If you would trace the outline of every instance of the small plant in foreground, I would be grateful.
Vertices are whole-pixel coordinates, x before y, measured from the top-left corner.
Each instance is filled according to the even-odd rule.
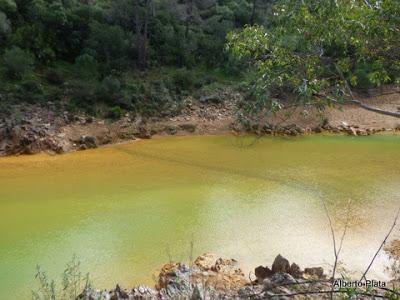
[[[66,269],[64,271],[62,275],[61,287],[57,290],[57,285],[55,280],[49,278],[39,265],[37,267],[37,271],[35,277],[38,280],[39,286],[38,290],[32,292],[32,300],[75,300],[83,290],[87,289],[91,287],[90,279],[89,278],[89,274],[83,275],[80,270],[80,262],[75,254],[71,261],[67,263]]]

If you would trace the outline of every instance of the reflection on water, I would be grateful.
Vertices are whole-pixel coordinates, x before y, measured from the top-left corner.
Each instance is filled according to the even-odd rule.
[[[194,242],[195,254],[213,252],[219,255],[239,259],[246,271],[260,264],[270,264],[275,256],[280,253],[303,266],[328,265],[333,261],[332,243],[327,220],[322,201],[326,203],[333,220],[336,231],[341,232],[346,215],[346,204],[351,200],[350,228],[344,242],[343,261],[349,268],[362,271],[376,250],[391,223],[396,207],[400,204],[398,184],[400,178],[399,139],[395,137],[350,138],[346,137],[309,137],[289,139],[213,136],[209,137],[179,137],[158,139],[53,157],[43,156],[0,158],[0,300],[15,294],[29,298],[35,266],[38,262],[53,277],[59,276],[65,264],[74,253],[81,259],[83,271],[90,271],[97,286],[110,287],[118,282],[128,286],[141,281],[152,285],[152,275],[171,255],[174,260],[188,260],[190,250],[190,242]],[[383,268],[385,261],[382,256],[370,274],[384,279]]]

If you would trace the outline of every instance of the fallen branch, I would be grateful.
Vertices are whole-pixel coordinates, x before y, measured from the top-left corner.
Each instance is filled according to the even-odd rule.
[[[351,99],[352,100],[347,100],[344,102],[356,105],[366,110],[381,114],[398,118],[400,118],[400,112],[393,112],[384,110],[374,107],[367,105],[356,99],[355,98],[350,86],[339,66],[335,63],[335,67],[341,79],[344,83],[347,90]],[[336,102],[338,101],[333,101]]]
[[[358,100],[354,99],[346,101],[345,102],[356,105],[360,107],[369,111],[370,111],[381,114],[398,118],[400,118],[400,112],[393,112],[384,110],[367,105]]]

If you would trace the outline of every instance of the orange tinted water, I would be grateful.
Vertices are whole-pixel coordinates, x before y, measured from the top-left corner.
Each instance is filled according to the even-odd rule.
[[[377,248],[390,223],[395,210],[400,205],[400,139],[396,137],[377,137],[359,138],[341,137],[265,138],[255,141],[253,137],[241,138],[226,136],[197,136],[156,139],[60,156],[44,155],[0,158],[0,299],[8,299],[12,296],[29,299],[31,290],[35,288],[34,277],[36,264],[40,264],[50,277],[59,278],[66,264],[75,253],[81,259],[83,272],[90,272],[96,287],[111,287],[117,282],[127,286],[142,282],[153,285],[152,274],[171,257],[175,260],[187,260],[190,255],[190,242],[194,242],[194,256],[206,251],[239,260],[246,271],[260,264],[270,264],[278,252],[303,266],[326,265],[332,262],[332,248],[329,230],[321,199],[326,201],[339,229],[347,201],[351,198],[353,207],[352,226],[344,243],[343,260],[349,268],[361,271]],[[374,277],[385,278],[382,267],[386,262],[382,257],[374,267],[372,273]]]

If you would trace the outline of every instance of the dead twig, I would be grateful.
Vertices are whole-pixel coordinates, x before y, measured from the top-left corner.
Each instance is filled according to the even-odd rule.
[[[387,240],[396,226],[397,225],[397,221],[399,217],[400,211],[400,207],[397,211],[397,213],[394,219],[394,221],[388,232],[379,247],[369,264],[367,268],[363,274],[360,280],[361,282],[364,278],[366,281],[366,276],[371,267],[379,253],[385,244]]]
[[[345,225],[340,241],[339,248],[335,256],[334,267],[333,266],[332,276],[333,281],[335,278],[337,266],[339,258],[342,248],[344,239],[346,235],[349,224],[350,216],[350,211],[351,199],[349,199],[346,209],[346,218]]]

